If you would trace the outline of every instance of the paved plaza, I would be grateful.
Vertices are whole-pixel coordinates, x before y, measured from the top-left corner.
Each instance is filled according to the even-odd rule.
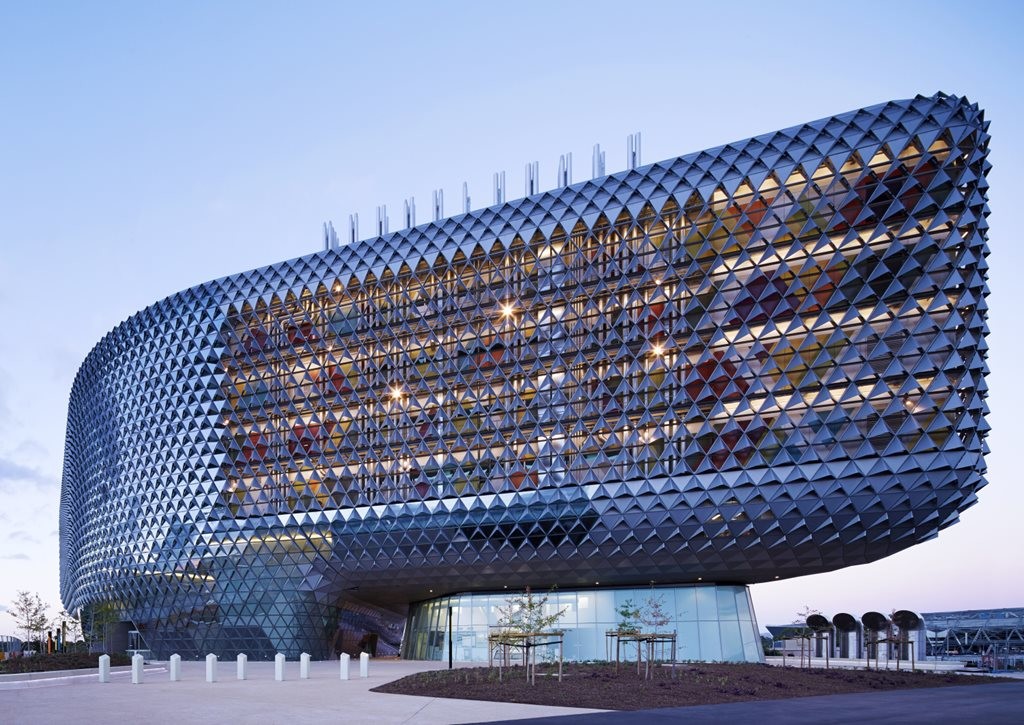
[[[359,678],[359,661],[352,662],[349,681],[340,680],[338,662],[311,662],[310,679],[299,679],[299,662],[288,661],[284,682],[275,681],[273,662],[248,662],[248,680],[238,682],[234,660],[219,662],[217,683],[205,682],[205,662],[182,662],[182,681],[171,682],[166,664],[147,665],[142,684],[131,685],[129,668],[117,668],[109,683],[100,684],[95,672],[74,677],[57,677],[52,673],[41,673],[32,678],[0,675],[0,721],[8,725],[37,725],[41,723],[108,724],[112,722],[135,722],[151,724],[299,723],[410,723],[425,724],[481,722],[598,712],[594,710],[370,693],[370,689],[415,672],[446,667],[440,662],[372,660],[368,679]]]
[[[166,664],[147,664],[142,684],[131,685],[129,668],[116,668],[109,683],[101,684],[95,671],[68,676],[67,672],[0,676],[0,722],[7,724],[143,722],[148,723],[319,723],[424,723],[518,722],[557,725],[590,723],[624,725],[667,722],[707,723],[764,721],[813,724],[828,723],[1024,723],[1024,682],[802,698],[630,712],[590,710],[519,704],[370,693],[371,688],[414,672],[444,668],[444,662],[373,660],[367,679],[358,677],[358,661],[351,663],[351,680],[340,681],[338,662],[311,662],[310,679],[299,679],[299,662],[288,662],[284,682],[275,681],[273,662],[249,662],[247,681],[237,681],[234,660],[219,663],[217,683],[205,682],[205,662],[182,662],[182,681],[171,682]]]

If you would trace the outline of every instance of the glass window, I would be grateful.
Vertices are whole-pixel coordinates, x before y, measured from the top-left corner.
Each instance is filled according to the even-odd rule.
[[[700,638],[700,659],[707,661],[721,661],[723,658],[720,636],[720,631],[719,622],[715,621],[702,621],[698,623]]]
[[[696,588],[697,607],[698,619],[702,621],[713,620],[717,620],[718,616],[717,596],[716,587],[710,586],[700,586]]]
[[[687,585],[677,587],[629,588],[606,590],[560,591],[556,593],[536,592],[536,596],[549,596],[548,611],[565,608],[566,612],[558,626],[565,631],[564,652],[567,660],[604,659],[615,654],[605,632],[615,628],[620,618],[616,610],[629,600],[635,608],[643,608],[652,597],[659,600],[670,621],[663,629],[677,632],[677,657],[681,660],[738,661],[763,662],[758,634],[750,611],[749,596],[744,586]],[[486,662],[489,628],[497,623],[499,610],[516,591],[464,595],[419,603],[411,608],[405,655],[412,659],[443,659],[447,657],[447,606],[452,603],[453,647],[459,660]]]
[[[722,619],[731,619],[735,620],[737,616],[736,597],[735,590],[731,587],[717,588],[718,617]]]
[[[748,621],[753,619],[748,592],[745,587],[735,587],[734,589],[736,606],[737,610],[737,615],[740,620]]]
[[[723,619],[719,623],[721,642],[721,659],[728,661],[740,661],[744,660],[744,648],[741,636],[739,623],[735,621],[729,621]]]
[[[697,620],[697,608],[696,587],[685,587],[676,590],[675,597],[677,616],[680,621],[688,622]]]
[[[687,621],[683,622],[677,622],[677,655],[680,660],[698,660],[702,659],[700,644],[700,636],[698,623],[695,621]]]

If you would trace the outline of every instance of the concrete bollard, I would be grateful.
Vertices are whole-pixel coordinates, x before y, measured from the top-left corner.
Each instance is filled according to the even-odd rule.
[[[309,679],[310,675],[310,654],[303,652],[300,656],[300,679]]]
[[[217,681],[217,674],[218,658],[216,654],[211,653],[206,656],[206,681],[209,683],[213,683]]]
[[[237,672],[237,680],[247,680],[247,655],[241,652],[237,657],[237,662],[236,666]]]
[[[284,681],[285,655],[281,653],[277,653],[275,656],[275,681]]]
[[[181,677],[181,658],[179,654],[172,654],[169,660],[170,681],[175,682],[180,681]]]
[[[143,681],[143,676],[144,658],[142,654],[137,653],[132,657],[131,672],[131,680],[132,684],[141,684]]]
[[[363,678],[367,678],[369,675],[369,666],[370,656],[367,652],[360,653],[360,676]]]
[[[350,655],[343,653],[340,656],[340,680],[350,680]]]
[[[110,659],[109,655],[103,654],[98,658],[99,672],[99,683],[110,683]]]

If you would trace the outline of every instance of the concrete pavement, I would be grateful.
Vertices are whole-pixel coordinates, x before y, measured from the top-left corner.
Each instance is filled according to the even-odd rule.
[[[285,682],[275,682],[273,662],[248,662],[248,680],[237,681],[234,659],[219,662],[217,683],[205,682],[205,662],[182,662],[182,681],[170,682],[166,665],[147,664],[143,684],[132,685],[127,669],[112,673],[111,683],[99,684],[96,671],[61,678],[53,673],[33,677],[3,676],[0,680],[0,722],[10,725],[53,723],[108,725],[112,722],[137,722],[158,725],[168,724],[283,723],[414,723],[426,725],[504,720],[599,712],[594,710],[372,693],[370,689],[411,673],[446,667],[439,662],[372,660],[369,679],[359,678],[358,661],[352,662],[349,681],[340,681],[338,662],[311,662],[311,679],[299,680],[299,662],[288,661]]]
[[[236,681],[234,660],[220,662],[217,683],[205,683],[205,662],[182,662],[182,681],[171,683],[166,665],[158,663],[147,665],[142,685],[132,685],[127,667],[112,673],[112,682],[100,685],[95,671],[0,676],[0,721],[6,724],[73,723],[108,725],[112,721],[156,723],[310,723],[456,723],[515,722],[521,725],[580,725],[584,723],[642,725],[685,721],[689,725],[726,722],[779,722],[798,725],[837,723],[1024,723],[1024,682],[1003,683],[815,697],[626,712],[593,710],[370,693],[371,688],[414,672],[445,668],[441,662],[372,660],[369,679],[358,678],[358,661],[352,662],[349,681],[340,681],[338,662],[312,662],[310,680],[299,680],[299,662],[288,661],[285,682],[274,682],[273,662],[249,662],[249,680]]]

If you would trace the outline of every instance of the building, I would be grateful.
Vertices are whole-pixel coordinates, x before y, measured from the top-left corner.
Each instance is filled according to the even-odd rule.
[[[966,664],[1000,670],[1024,670],[1024,608],[1004,608],[988,610],[972,610],[952,612],[922,613],[925,639],[922,643],[925,656],[942,660],[962,661]]]
[[[384,216],[374,237],[338,245],[330,233],[325,251],[196,286],[157,302],[116,327],[89,353],[76,378],[70,400],[61,505],[61,588],[66,607],[111,615],[159,655],[311,653],[316,657],[359,645],[418,657],[441,656],[449,614],[460,657],[486,658],[486,631],[506,590],[559,588],[552,601],[566,607],[570,656],[600,657],[617,607],[627,600],[661,596],[680,635],[681,658],[759,660],[761,647],[746,584],[867,563],[937,535],[971,504],[984,481],[988,125],[976,104],[939,94],[882,104],[643,167],[633,154],[628,170],[575,184],[563,174],[559,188],[461,214],[390,233]]]
[[[914,625],[903,630],[887,616],[879,613],[883,627],[875,632],[865,625],[870,615],[866,614],[859,619],[849,614],[839,614],[832,618],[831,626],[815,631],[803,624],[771,625],[765,627],[772,639],[771,649],[786,657],[812,656],[818,658],[828,657],[842,659],[876,659],[876,652],[879,660],[913,659],[922,662],[940,662],[996,670],[1024,670],[1024,608],[1004,608],[1003,609],[921,613]]]
[[[0,635],[0,661],[21,655],[24,645],[23,641],[16,637],[9,635]]]

